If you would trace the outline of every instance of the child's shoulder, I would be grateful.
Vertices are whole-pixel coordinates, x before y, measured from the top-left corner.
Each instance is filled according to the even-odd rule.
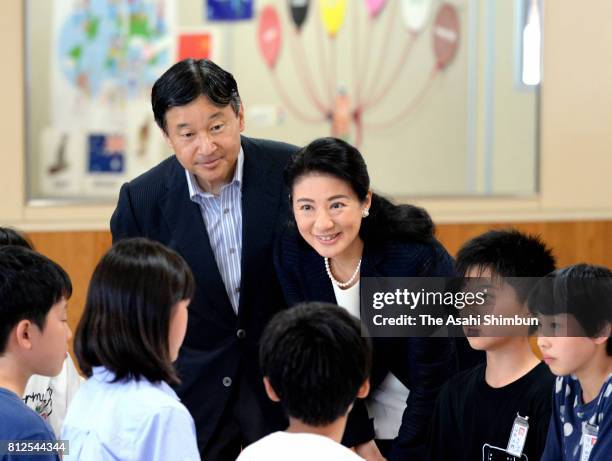
[[[309,433],[291,433],[282,431],[278,431],[269,435],[250,445],[244,449],[237,461],[250,461],[286,459],[292,459],[298,461],[316,459],[332,459],[340,461],[364,461],[349,449],[329,438],[321,435]]]
[[[10,440],[55,440],[55,437],[50,427],[35,411],[31,409],[14,393],[0,387],[0,431],[3,439]]]

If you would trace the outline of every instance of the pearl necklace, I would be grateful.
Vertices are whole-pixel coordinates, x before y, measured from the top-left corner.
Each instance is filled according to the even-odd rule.
[[[326,272],[332,282],[340,288],[344,288],[349,286],[353,283],[359,272],[361,263],[361,258],[360,258],[356,268],[349,280],[345,282],[339,282],[332,274],[330,267],[329,258],[325,257],[324,259]]]

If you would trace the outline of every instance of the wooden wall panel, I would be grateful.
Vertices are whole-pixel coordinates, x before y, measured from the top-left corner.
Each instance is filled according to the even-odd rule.
[[[564,266],[581,262],[596,264],[612,267],[612,221],[582,221],[578,222],[549,222],[507,223],[449,224],[438,226],[437,235],[439,239],[453,256],[464,242],[490,229],[500,229],[512,227],[528,233],[539,234],[552,249],[557,259],[558,266]]]
[[[507,228],[511,226],[526,232],[539,234],[552,248],[560,266],[581,262],[599,264],[612,267],[612,221],[583,221],[573,222],[490,223],[444,224],[438,226],[437,233],[439,239],[453,256],[465,241],[492,228]],[[111,245],[111,237],[109,232],[38,232],[28,234],[38,250],[56,261],[66,269],[73,281],[74,292],[69,304],[69,320],[74,332],[84,305],[88,281],[98,260]]]
[[[67,272],[72,280],[73,288],[73,293],[68,305],[68,315],[69,323],[74,333],[84,307],[89,280],[98,261],[111,245],[111,237],[110,232],[49,232],[39,233],[28,233],[28,235],[36,249],[61,265]]]

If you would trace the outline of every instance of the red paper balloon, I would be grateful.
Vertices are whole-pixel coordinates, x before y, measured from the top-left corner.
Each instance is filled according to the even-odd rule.
[[[274,67],[280,50],[281,40],[281,27],[278,14],[275,8],[271,6],[265,6],[260,15],[258,29],[258,39],[260,50],[265,61],[270,68]]]
[[[456,54],[458,47],[460,35],[458,14],[455,7],[445,2],[439,9],[434,22],[433,31],[433,43],[434,53],[436,57],[439,69],[442,69],[450,63]]]

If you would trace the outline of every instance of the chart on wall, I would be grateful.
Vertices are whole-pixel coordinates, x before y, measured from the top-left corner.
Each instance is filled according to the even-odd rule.
[[[48,83],[50,87],[49,108],[49,123],[40,130],[39,143],[38,167],[40,194],[45,197],[103,198],[114,197],[122,183],[159,162],[164,154],[161,148],[150,108],[150,90],[155,81],[175,60],[175,15],[173,11],[174,2],[167,0],[54,0],[52,15],[52,34]]]

